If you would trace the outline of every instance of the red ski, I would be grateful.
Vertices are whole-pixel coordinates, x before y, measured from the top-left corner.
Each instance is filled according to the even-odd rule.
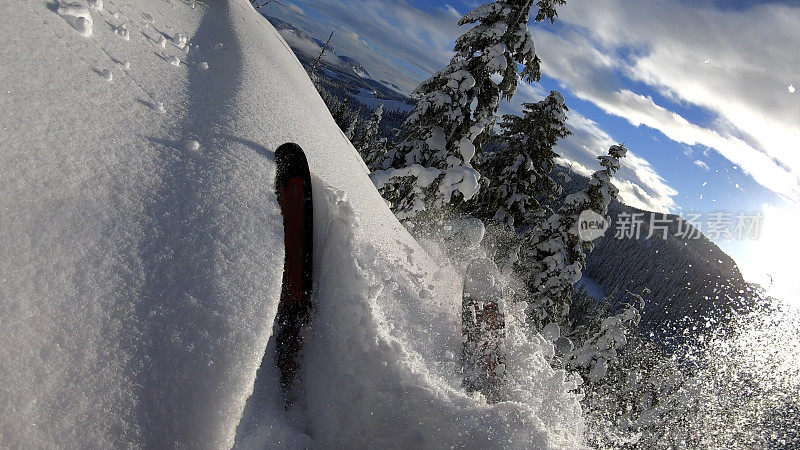
[[[501,390],[505,379],[505,356],[504,352],[505,326],[504,312],[502,308],[503,289],[498,269],[489,258],[474,259],[469,265],[465,275],[462,303],[462,338],[463,346],[462,355],[463,387],[469,392],[481,391],[489,402],[493,403],[502,400]]]
[[[274,326],[274,332],[276,347],[276,361],[280,374],[280,382],[288,406],[294,402],[304,341],[304,329],[309,322],[312,309],[311,297],[312,287],[313,253],[313,210],[311,180],[307,160],[301,147],[292,143],[287,143],[280,146],[275,153],[277,166],[276,191],[283,215],[285,256],[281,295]]]

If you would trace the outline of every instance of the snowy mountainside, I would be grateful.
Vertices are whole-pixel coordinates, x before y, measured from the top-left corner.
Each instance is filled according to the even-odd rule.
[[[359,61],[355,59],[348,56],[340,56],[340,59],[346,63],[355,73],[357,75],[363,78],[372,78],[369,72],[363,67]]]
[[[13,448],[166,446],[211,448],[293,446],[471,448],[580,448],[583,444],[583,421],[574,382],[546,363],[553,344],[512,325],[508,334],[515,341],[507,370],[515,376],[504,403],[490,404],[461,390],[458,368],[461,279],[452,268],[439,266],[396,221],[368,178],[363,161],[336,125],[299,62],[280,34],[244,0],[204,2],[165,0],[80,1],[67,5],[8,0],[0,4],[2,108],[0,203],[0,312],[4,325],[0,330],[0,446]],[[271,340],[283,265],[283,227],[274,190],[274,149],[290,140],[307,150],[315,192],[315,316],[302,366],[307,408],[286,413],[281,403]]]
[[[608,215],[612,222],[605,236],[595,241],[595,248],[588,256],[584,275],[591,280],[590,289],[596,292],[598,286],[602,289],[601,295],[610,295],[616,288],[616,293],[611,300],[612,304],[631,301],[627,291],[639,293],[646,287],[652,292],[647,296],[642,316],[642,325],[654,331],[663,331],[663,326],[669,322],[676,323],[686,316],[693,319],[714,315],[722,316],[733,308],[744,306],[740,298],[749,289],[734,261],[715,244],[700,232],[696,240],[677,237],[679,217],[671,214],[663,218],[659,213],[655,219],[666,219],[669,224],[667,239],[663,239],[663,231],[657,231],[648,239],[650,228],[650,212],[635,208],[614,200],[609,206]],[[643,221],[638,238],[615,239],[617,223],[624,217],[630,218],[633,214],[640,214]],[[589,180],[577,174],[570,172],[568,177],[572,180],[564,185],[564,192],[572,192],[585,187]],[[565,168],[557,169],[566,172]]]
[[[603,287],[604,292],[610,293],[614,287],[620,288],[614,300],[618,301],[627,298],[626,291],[641,292],[645,287],[650,289],[642,316],[642,324],[651,329],[657,329],[670,322],[677,323],[684,317],[695,319],[710,316],[722,318],[733,308],[746,307],[743,296],[749,289],[734,261],[705,236],[701,236],[697,239],[683,239],[675,236],[678,231],[678,216],[670,215],[669,237],[665,240],[658,231],[656,236],[646,240],[651,225],[645,221],[640,239],[613,239],[613,229],[598,244],[588,258],[586,274]],[[643,213],[647,219],[650,213],[614,201],[609,208],[609,217],[616,218],[633,213]]]

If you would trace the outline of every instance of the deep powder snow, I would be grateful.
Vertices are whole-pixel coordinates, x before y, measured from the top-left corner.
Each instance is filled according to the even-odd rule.
[[[9,0],[0,4],[1,149],[0,208],[0,315],[5,319],[0,331],[0,447],[104,447],[113,446],[282,447],[289,446],[470,448],[501,447],[581,447],[584,424],[572,381],[546,364],[553,344],[509,324],[509,400],[492,405],[461,390],[457,363],[460,347],[461,268],[442,266],[403,230],[377,193],[358,154],[338,129],[300,64],[275,29],[244,0],[197,2],[150,0],[56,4]],[[268,363],[283,262],[283,229],[274,189],[274,148],[291,140],[307,151],[315,188],[315,314],[303,363],[306,405],[288,412],[281,405],[276,369]]]

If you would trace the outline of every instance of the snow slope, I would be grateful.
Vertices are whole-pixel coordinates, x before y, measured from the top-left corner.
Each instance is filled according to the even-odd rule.
[[[247,1],[107,0],[101,9],[80,1],[67,9],[53,3],[6,0],[0,4],[0,110],[0,165],[4,174],[0,181],[0,378],[0,447],[190,446],[194,447],[375,446],[400,447],[580,447],[583,427],[579,406],[562,374],[551,371],[543,357],[553,345],[510,327],[517,382],[508,388],[511,401],[490,405],[461,391],[456,364],[460,343],[458,319],[461,280],[450,267],[440,267],[398,224],[368,178],[363,162],[333,121],[295,56],[274,28]],[[277,307],[283,258],[282,225],[274,192],[274,148],[289,140],[305,148],[315,180],[316,315],[304,362],[307,406],[287,413],[279,402],[275,370],[270,363],[272,321]]]

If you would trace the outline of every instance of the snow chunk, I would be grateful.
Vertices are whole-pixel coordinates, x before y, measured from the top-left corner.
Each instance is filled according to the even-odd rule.
[[[61,4],[57,9],[57,13],[61,16],[84,37],[92,36],[93,30],[93,20],[90,12],[88,8],[78,3],[71,3],[67,4]]]
[[[542,333],[543,337],[548,341],[553,342],[557,340],[560,336],[560,329],[557,323],[551,323],[544,327]]]
[[[443,129],[440,127],[435,127],[430,137],[425,141],[427,146],[432,150],[438,151],[439,150],[444,150],[446,145],[446,136]]]
[[[596,360],[590,371],[588,375],[589,380],[596,383],[597,382],[604,378],[607,372],[607,364],[604,358],[601,357]]]
[[[793,84],[789,84],[787,88],[788,92],[791,94],[793,94],[796,90],[796,89]]]
[[[184,149],[188,151],[198,151],[200,147],[200,143],[198,141],[194,140],[189,140],[184,143]]]
[[[570,339],[566,337],[562,336],[554,341],[555,352],[560,355],[566,355],[574,350],[574,345]]]
[[[102,10],[104,5],[103,0],[88,0],[89,7],[93,10],[98,12]]]
[[[214,45],[214,50],[219,50],[223,48],[224,46],[225,45],[221,42],[219,42]]]
[[[188,38],[184,35],[180,33],[178,33],[173,36],[173,44],[179,48],[182,49],[185,47],[188,40]]]
[[[207,62],[205,61],[202,62],[197,65],[198,70],[205,72],[203,71],[205,71],[209,70],[209,66]]]
[[[126,24],[122,24],[117,27],[113,28],[116,35],[127,41],[131,40],[130,39],[130,34]]]
[[[107,69],[102,69],[101,73],[101,76],[109,82],[113,81],[113,73],[110,69],[106,68]]]
[[[168,59],[168,60],[170,64],[176,67],[178,67],[181,65],[181,61],[177,56],[173,56]]]

